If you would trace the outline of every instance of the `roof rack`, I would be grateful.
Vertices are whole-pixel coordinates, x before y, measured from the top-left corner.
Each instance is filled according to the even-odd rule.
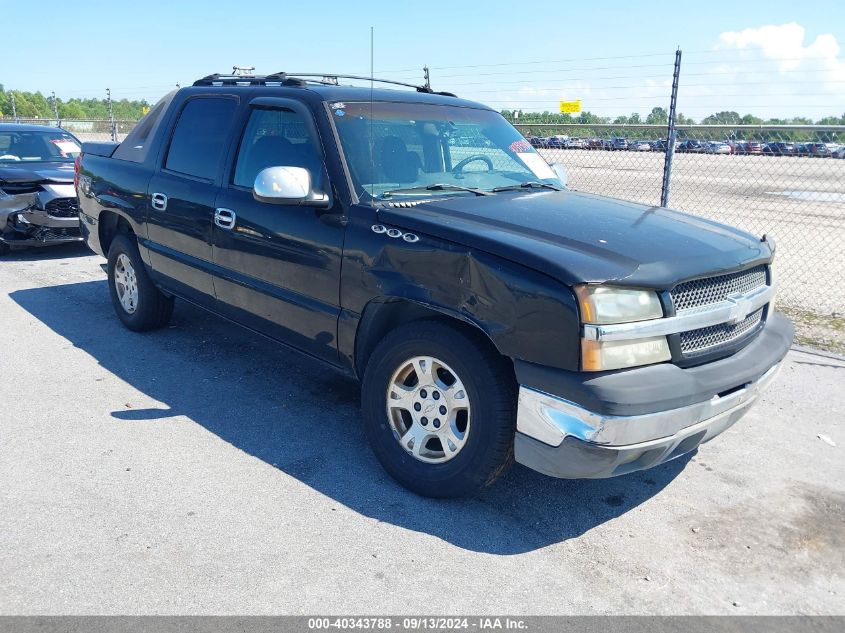
[[[418,85],[386,79],[382,79],[364,76],[327,73],[298,73],[279,72],[268,75],[226,74],[217,73],[206,76],[194,82],[193,86],[207,86],[211,85],[220,86],[226,85],[249,86],[263,85],[274,86],[303,86],[309,83],[324,85],[340,85],[338,79],[346,79],[368,81],[412,88],[418,92],[432,94],[455,97],[455,94],[448,92],[436,92],[426,85]]]

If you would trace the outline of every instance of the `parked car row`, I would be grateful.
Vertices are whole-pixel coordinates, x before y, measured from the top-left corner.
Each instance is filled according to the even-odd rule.
[[[778,141],[765,143],[756,141],[718,141],[702,139],[684,139],[675,142],[675,151],[681,153],[732,154],[745,155],[805,156],[845,158],[845,146],[833,143],[812,142],[806,143],[798,143]],[[668,145],[667,139],[646,140],[615,137],[607,139],[570,137],[563,135],[544,137],[529,135],[527,139],[535,148],[552,149],[600,149],[610,151],[628,150],[633,151],[652,151],[665,152]]]

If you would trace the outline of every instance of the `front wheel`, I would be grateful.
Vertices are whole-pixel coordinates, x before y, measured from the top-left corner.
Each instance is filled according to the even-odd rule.
[[[425,320],[401,326],[387,335],[375,349],[367,365],[362,386],[362,402],[365,432],[377,457],[387,472],[406,488],[424,496],[444,498],[471,495],[495,481],[512,461],[515,426],[516,388],[510,364],[493,350],[483,335],[462,331],[446,323]]]
[[[154,284],[147,273],[134,236],[121,234],[114,239],[109,249],[107,271],[110,294],[115,312],[125,326],[132,331],[146,331],[162,327],[169,322],[173,309],[173,298],[165,296]]]

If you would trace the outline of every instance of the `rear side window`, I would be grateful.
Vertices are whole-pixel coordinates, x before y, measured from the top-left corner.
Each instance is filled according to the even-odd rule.
[[[188,175],[211,180],[215,177],[224,153],[225,143],[231,127],[232,119],[238,104],[235,99],[222,97],[203,97],[189,100],[181,112],[172,137],[165,164],[166,169]]]

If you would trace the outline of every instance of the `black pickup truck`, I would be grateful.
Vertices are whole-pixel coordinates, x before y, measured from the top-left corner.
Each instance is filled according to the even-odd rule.
[[[119,319],[131,330],[146,330],[167,324],[177,296],[360,378],[364,429],[377,457],[393,478],[420,494],[443,497],[471,494],[495,480],[513,459],[548,475],[570,478],[609,477],[651,467],[689,452],[738,421],[775,375],[792,341],[792,324],[773,310],[773,241],[677,212],[567,190],[561,176],[497,111],[428,88],[388,89],[337,85],[337,78],[277,74],[264,76],[211,75],[164,97],[121,144],[85,144],[76,168],[82,232],[91,249],[106,256],[110,296]]]

